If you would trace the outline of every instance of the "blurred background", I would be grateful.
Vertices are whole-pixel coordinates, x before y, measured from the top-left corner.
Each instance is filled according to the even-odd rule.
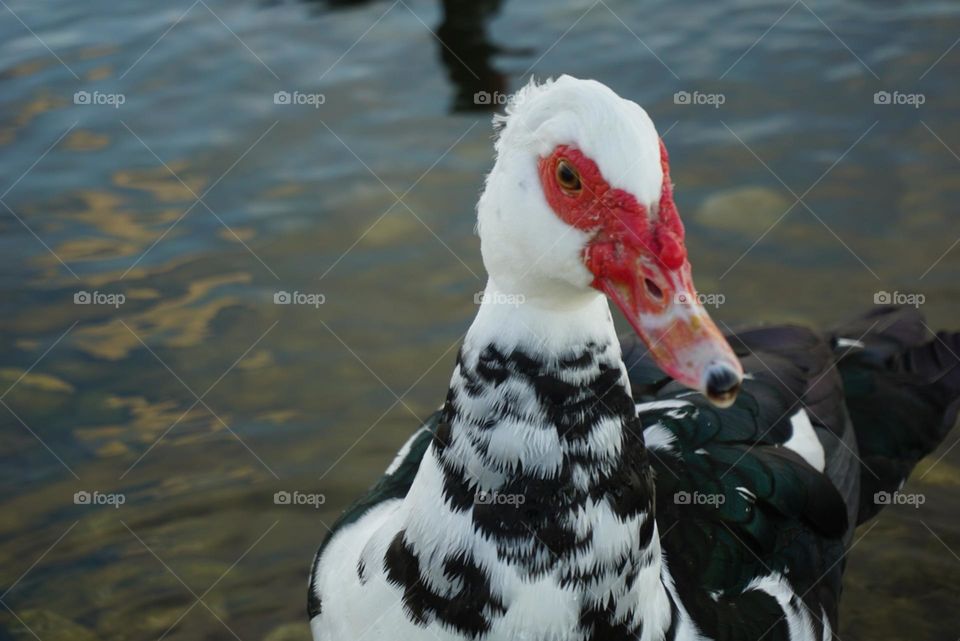
[[[717,301],[714,317],[731,326],[768,320],[829,325],[887,298],[922,305],[932,327],[960,328],[960,120],[960,6],[953,2],[841,1],[472,0],[83,2],[0,0],[0,528],[0,640],[165,639],[306,640],[305,587],[312,554],[339,512],[380,474],[409,433],[442,402],[459,342],[473,316],[484,276],[474,225],[474,203],[492,159],[490,116],[527,79],[565,73],[598,79],[647,108],[668,145],[697,285]],[[843,639],[950,640],[960,636],[956,592],[960,579],[960,451],[957,432],[917,470],[908,487],[926,497],[923,506],[895,505],[859,532],[849,563],[840,634]]]

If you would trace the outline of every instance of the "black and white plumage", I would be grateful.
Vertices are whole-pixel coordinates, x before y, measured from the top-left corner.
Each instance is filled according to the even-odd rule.
[[[764,639],[798,641],[831,639],[836,626],[843,560],[854,526],[877,512],[874,493],[897,490],[918,459],[933,449],[955,422],[960,391],[959,335],[928,336],[917,313],[886,308],[826,335],[795,327],[764,328],[734,334],[701,365],[714,376],[731,348],[738,361],[726,371],[747,373],[734,403],[725,395],[709,400],[661,371],[672,354],[616,335],[606,298],[596,292],[594,267],[579,260],[595,235],[561,225],[518,158],[542,158],[559,143],[587,150],[606,177],[612,159],[587,142],[600,134],[591,115],[607,129],[636,112],[622,110],[610,91],[595,84],[567,78],[528,90],[509,118],[523,117],[525,146],[506,148],[521,138],[500,136],[498,161],[480,204],[480,232],[490,281],[480,310],[462,346],[444,406],[406,444],[378,484],[343,515],[315,559],[309,590],[309,610],[314,641],[350,639],[528,641]],[[643,202],[654,202],[666,172],[642,165],[624,185]],[[707,322],[696,305],[677,309],[667,303],[653,311],[641,306],[640,322]],[[653,130],[632,123],[617,134],[643,146]],[[682,371],[683,384],[711,377]],[[552,242],[545,266],[533,261]],[[507,195],[530,207],[511,211]]]

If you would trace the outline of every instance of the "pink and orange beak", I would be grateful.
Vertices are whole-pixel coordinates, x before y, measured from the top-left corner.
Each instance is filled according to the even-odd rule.
[[[743,376],[741,363],[700,302],[692,283],[690,264],[685,261],[677,270],[662,269],[639,257],[627,262],[628,268],[597,277],[594,286],[604,292],[614,302],[649,349],[650,354],[661,369],[677,381],[704,394],[712,403],[720,407],[728,407],[735,401]]]
[[[704,394],[715,406],[728,407],[735,401],[743,378],[741,363],[701,303],[694,287],[684,241],[684,230],[674,203],[666,150],[661,141],[661,161],[664,177],[658,210],[653,218],[632,197],[611,189],[603,200],[609,214],[586,250],[586,264],[595,277],[593,286],[603,292],[616,304],[647,347],[658,366],[677,381]]]

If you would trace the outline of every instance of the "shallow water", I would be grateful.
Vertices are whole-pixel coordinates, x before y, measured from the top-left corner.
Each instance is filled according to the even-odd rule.
[[[492,156],[488,110],[473,95],[486,91],[493,103],[532,74],[593,76],[645,106],[666,138],[700,290],[725,296],[714,316],[730,325],[768,319],[829,323],[870,307],[877,291],[922,294],[931,327],[958,326],[960,126],[957,122],[960,6],[947,2],[585,2],[291,2],[32,2],[10,0],[0,11],[0,135],[0,301],[1,517],[0,639],[305,639],[305,580],[313,551],[340,510],[381,472],[408,433],[442,401],[458,343],[469,322],[483,271],[473,227],[473,205]],[[955,596],[960,577],[960,433],[954,433],[907,485],[927,498],[923,507],[895,506],[860,532],[849,563],[841,633],[842,639],[953,639],[960,635]],[[278,491],[323,495],[319,507],[275,504]],[[874,104],[876,91],[922,94],[925,104]],[[274,92],[324,94],[324,104],[274,104]],[[74,304],[77,292],[124,295],[121,306]],[[723,95],[723,105],[675,103],[680,91]],[[318,305],[275,305],[277,291],[315,294]],[[75,503],[75,493],[86,491],[121,505]]]

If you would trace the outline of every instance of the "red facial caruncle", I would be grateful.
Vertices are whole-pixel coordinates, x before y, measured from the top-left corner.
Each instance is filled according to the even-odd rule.
[[[621,310],[648,347],[662,369],[679,381],[704,392],[718,405],[728,405],[734,401],[743,371],[726,341],[697,300],[684,241],[684,229],[674,201],[667,150],[660,140],[661,190],[654,212],[628,191],[611,186],[595,162],[580,150],[570,145],[561,145],[539,160],[539,173],[545,198],[556,215],[566,223],[591,235],[583,251],[584,264],[593,276],[592,286],[608,295]]]
[[[562,220],[582,230],[597,234],[589,245],[585,256],[587,266],[598,278],[609,277],[624,283],[628,274],[637,268],[636,261],[642,257],[660,269],[653,269],[641,283],[654,291],[659,288],[663,294],[663,284],[657,272],[678,270],[686,263],[687,257],[684,242],[684,229],[674,202],[666,149],[661,141],[660,146],[663,181],[657,210],[653,215],[630,192],[610,186],[595,163],[581,151],[566,145],[558,146],[551,155],[540,160],[540,175],[546,198],[554,211]],[[579,178],[580,187],[575,190],[561,182],[562,174],[572,169]]]

